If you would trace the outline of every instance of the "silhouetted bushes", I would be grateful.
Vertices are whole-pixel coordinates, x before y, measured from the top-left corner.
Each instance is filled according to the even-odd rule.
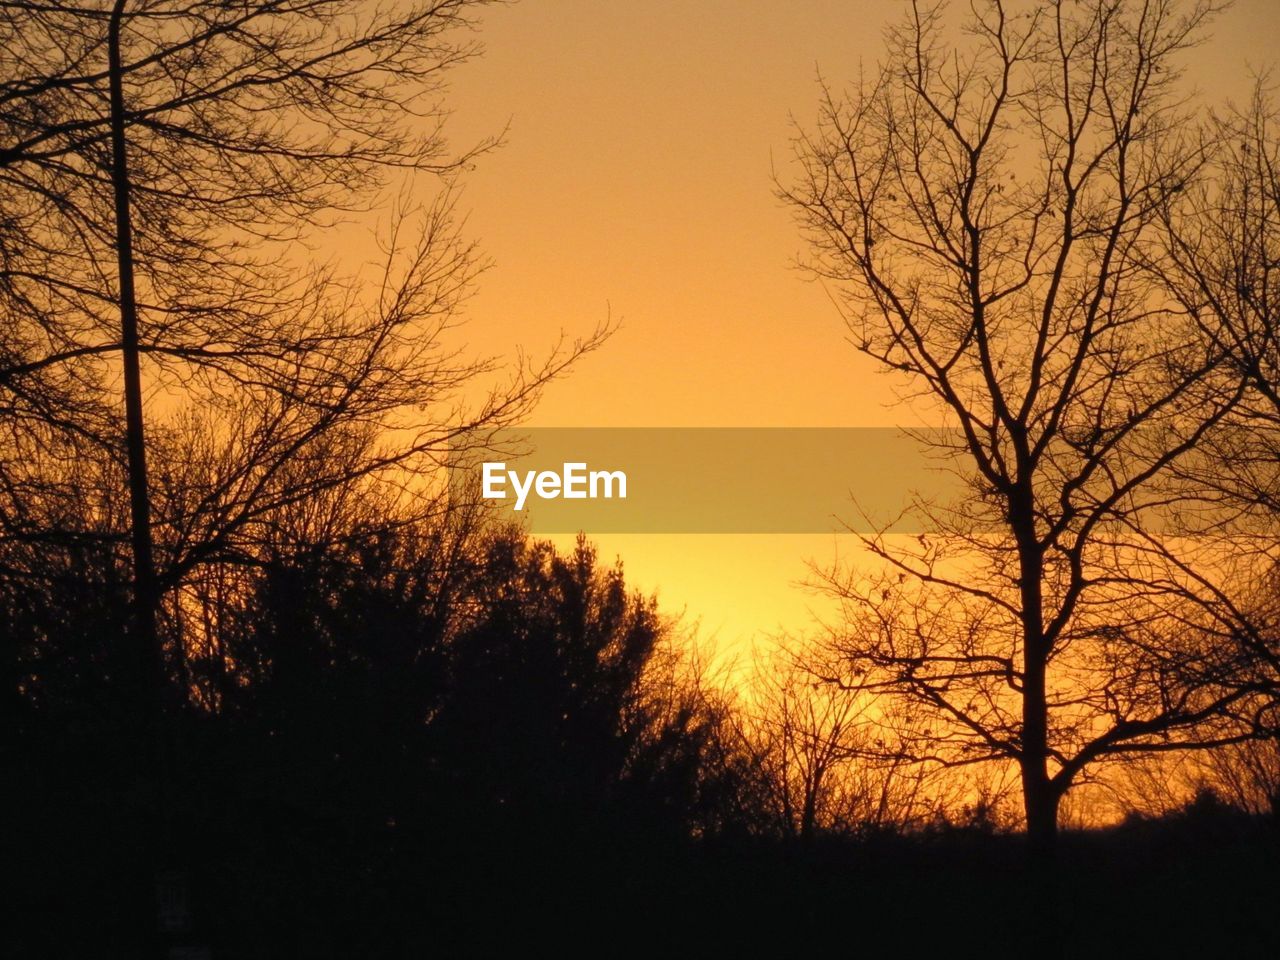
[[[770,741],[750,741],[740,710],[703,683],[676,627],[583,540],[565,553],[513,531],[485,531],[453,520],[437,523],[350,525],[331,538],[274,534],[251,563],[211,565],[192,571],[171,592],[164,610],[168,684],[164,791],[171,848],[190,875],[197,930],[224,957],[368,957],[499,952],[538,943],[600,951],[603,936],[675,951],[685,929],[720,945],[844,924],[867,942],[909,928],[913,944],[960,951],[976,942],[969,919],[994,910],[1015,926],[1027,905],[1021,842],[980,801],[907,829],[888,811],[876,821],[823,820],[800,843],[779,825]],[[112,539],[87,537],[10,553],[2,585],[10,668],[16,670],[6,748],[5,791],[14,815],[3,854],[20,894],[14,954],[131,956],[149,878],[143,853],[154,828],[155,790],[128,633],[126,571]],[[1122,921],[1129,909],[1153,918],[1167,905],[1191,916],[1196,903],[1235,919],[1221,943],[1264,947],[1272,935],[1260,920],[1276,884],[1274,830],[1206,792],[1182,812],[1063,838],[1062,929],[1079,956],[1098,955],[1100,938],[1137,943]],[[1147,945],[1167,942],[1157,927],[1144,933]]]
[[[684,673],[671,628],[651,601],[627,590],[620,566],[604,568],[585,540],[565,554],[513,531],[482,533],[450,523],[349,530],[341,540],[268,542],[253,565],[198,571],[171,594],[164,613],[169,687],[164,787],[177,855],[192,872],[200,925],[233,952],[253,955],[252,943],[310,943],[309,952],[356,945],[374,930],[405,932],[428,917],[445,924],[473,898],[537,891],[552,863],[587,891],[605,874],[723,828],[740,789],[717,736],[716,706]],[[145,839],[153,789],[136,684],[120,682],[130,674],[126,579],[112,549],[48,545],[23,576],[5,582],[12,666],[19,676],[9,767],[19,821],[34,826],[12,853],[28,864],[32,902],[51,926],[67,904],[40,891],[59,891],[96,920],[62,935],[100,945],[128,915],[120,888]],[[221,577],[225,590],[202,589]]]

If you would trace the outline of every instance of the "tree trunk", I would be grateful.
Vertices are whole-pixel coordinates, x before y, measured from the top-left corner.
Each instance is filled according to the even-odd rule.
[[[1043,556],[1035,533],[1033,497],[1028,486],[1020,483],[1010,507],[1014,534],[1019,547],[1023,641],[1022,728],[1020,765],[1026,825],[1026,901],[1020,917],[1029,925],[1023,935],[1037,956],[1050,960],[1062,956],[1058,917],[1058,881],[1056,867],[1057,815],[1060,792],[1049,776],[1047,677],[1049,642],[1045,636],[1043,610]]]
[[[1057,834],[1057,813],[1060,796],[1058,789],[1051,781],[1048,769],[1048,728],[1045,658],[1042,648],[1043,641],[1031,635],[1027,639],[1027,651],[1025,656],[1022,698],[1022,754],[1020,764],[1028,853],[1031,860],[1040,866],[1048,866],[1054,859]]]
[[[124,393],[134,581],[133,618],[135,651],[141,665],[139,681],[143,684],[144,698],[159,706],[160,659],[155,628],[156,577],[154,564],[144,432],[143,406],[140,379],[140,356],[130,206],[130,184],[127,159],[120,32],[126,0],[116,0],[109,23],[108,44],[110,79],[112,159],[111,173],[114,197]]]
[[[1060,793],[1049,777],[1047,670],[1049,644],[1045,635],[1042,586],[1044,574],[1042,553],[1035,529],[1034,496],[1027,481],[1015,486],[1010,498],[1010,522],[1019,551],[1021,617],[1023,638],[1022,725],[1020,766],[1029,857],[1035,864],[1048,865],[1053,860],[1057,833],[1057,810]],[[1025,438],[1023,434],[1018,436],[1019,473],[1024,476],[1030,476]]]
[[[1033,770],[1025,761],[1022,768],[1022,778],[1028,854],[1034,865],[1049,866],[1055,861],[1059,796],[1045,774],[1043,760]]]
[[[132,228],[120,35],[126,0],[115,0],[108,24],[109,82],[112,156],[111,177],[113,188],[125,414],[125,426],[133,563],[133,592],[129,644],[136,677],[128,692],[134,696],[137,719],[140,774],[153,804],[152,823],[141,838],[138,867],[140,944],[147,955],[166,956],[166,939],[159,929],[157,911],[169,844],[168,805],[165,783],[167,775],[163,737],[164,676],[156,626],[157,581],[154,564],[145,443]]]
[[[1030,952],[1041,960],[1060,960],[1064,956],[1062,915],[1060,909],[1060,880],[1056,862],[1057,812],[1060,794],[1046,779],[1028,778],[1024,767],[1024,799],[1027,822],[1027,858],[1024,877],[1023,902],[1018,921],[1026,926],[1020,933]]]

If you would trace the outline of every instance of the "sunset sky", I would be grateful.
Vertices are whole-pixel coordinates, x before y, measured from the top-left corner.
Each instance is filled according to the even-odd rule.
[[[17,898],[5,956],[333,957],[497,956],[539,945],[570,954],[782,939],[815,953],[839,920],[848,946],[895,940],[926,956],[1280,956],[1274,912],[1280,803],[1280,345],[1273,310],[1280,243],[1280,0],[220,0],[16,1],[0,17],[0,629],[8,682],[1,767],[16,826],[3,852]]]
[[[561,333],[584,334],[609,314],[623,324],[611,341],[548,392],[532,423],[539,426],[864,426],[918,422],[893,406],[894,384],[846,344],[841,323],[825,291],[794,267],[803,249],[790,214],[774,196],[773,171],[788,179],[792,116],[805,125],[816,115],[819,73],[838,88],[881,55],[881,29],[907,7],[903,0],[798,0],[783,5],[755,0],[657,0],[642,5],[579,0],[526,0],[488,9],[479,31],[486,52],[453,74],[451,139],[459,147],[509,126],[504,147],[482,159],[465,180],[466,231],[493,261],[469,307],[465,336],[474,351],[509,355],[517,344],[537,354]],[[823,602],[797,587],[809,557],[826,563],[837,546],[832,536],[595,536],[604,556],[622,555],[633,585],[658,592],[664,608],[701,621],[701,635],[738,650],[760,630],[801,629]],[[1251,68],[1265,67],[1280,33],[1280,5],[1273,0],[1240,0],[1218,20],[1188,72],[1210,98],[1243,95]]]

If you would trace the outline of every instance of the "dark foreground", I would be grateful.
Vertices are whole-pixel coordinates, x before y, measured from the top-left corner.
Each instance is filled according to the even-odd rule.
[[[305,814],[290,824],[275,810],[205,811],[203,836],[189,838],[196,935],[219,958],[423,957],[566,952],[604,956],[639,950],[678,954],[736,949],[756,956],[768,943],[785,942],[787,957],[837,946],[842,953],[915,956],[936,950],[949,957],[1051,955],[1056,943],[1065,957],[1280,956],[1280,850],[1274,825],[1217,809],[1063,838],[1057,877],[1058,902],[1049,916],[1042,910],[1043,891],[1023,870],[1019,838],[961,831],[909,838],[890,836],[816,842],[805,847],[741,838],[699,843],[652,835],[591,837],[581,828],[505,837],[492,824],[479,836],[460,818],[447,831],[424,825],[386,828],[381,845],[352,846],[336,815],[322,832],[304,828]],[[13,826],[7,860],[17,894],[6,957],[132,957],[131,921],[137,917],[136,848],[129,832],[85,816],[68,820],[54,803]]]
[[[462,545],[432,529],[325,551],[297,545],[286,558],[250,570],[238,587],[165,620],[168,656],[160,679],[139,668],[121,566],[76,559],[50,589],[0,592],[16,672],[0,718],[0,862],[7,919],[0,931],[0,958],[138,958],[154,925],[156,864],[183,867],[191,883],[189,943],[205,943],[216,960],[635,954],[804,957],[808,953],[918,957],[1280,957],[1280,855],[1274,818],[1249,818],[1218,802],[1201,802],[1161,819],[1063,839],[1057,869],[1039,878],[1027,875],[1019,838],[992,831],[989,818],[852,815],[818,824],[810,842],[795,842],[794,786],[739,727],[733,706],[682,666],[684,645],[651,601],[627,591],[620,566],[603,569],[585,540],[567,554],[512,533]],[[940,823],[906,833],[894,823]],[[167,810],[167,831],[157,831],[157,808]]]

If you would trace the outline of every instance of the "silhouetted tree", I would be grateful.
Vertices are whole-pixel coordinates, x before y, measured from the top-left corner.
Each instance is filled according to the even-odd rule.
[[[1187,513],[1182,528],[1198,537],[1214,537],[1234,553],[1230,576],[1199,575],[1230,607],[1236,624],[1228,639],[1240,648],[1252,665],[1241,683],[1257,691],[1253,712],[1240,718],[1263,737],[1280,737],[1280,611],[1277,607],[1275,524],[1280,504],[1280,360],[1276,314],[1280,260],[1280,123],[1267,78],[1258,79],[1244,108],[1231,107],[1212,119],[1203,136],[1208,175],[1193,183],[1164,207],[1157,268],[1207,343],[1224,355],[1216,375],[1227,388],[1237,385],[1244,391],[1241,404],[1207,437],[1200,457],[1180,471],[1171,485],[1182,496],[1194,496],[1205,509]]]
[[[252,943],[291,943],[305,952],[346,951],[406,934],[419,916],[441,923],[470,916],[455,898],[484,895],[516,904],[531,883],[544,896],[576,897],[624,869],[647,871],[654,851],[679,851],[688,840],[748,829],[753,800],[742,758],[729,741],[724,707],[691,673],[671,624],[624,584],[620,568],[601,569],[585,541],[564,555],[515,531],[495,532],[464,511],[395,518],[395,504],[354,483],[276,509],[248,557],[228,557],[200,564],[162,608],[158,628],[175,655],[171,668],[189,697],[170,719],[182,732],[183,755],[171,772],[172,831],[221,947],[252,952]],[[16,706],[10,762],[19,817],[37,832],[10,845],[16,864],[41,856],[59,869],[28,869],[33,888],[86,897],[83,922],[66,932],[65,943],[115,942],[115,920],[128,898],[117,890],[90,896],[115,871],[144,811],[135,772],[120,763],[130,724],[115,684],[128,608],[128,543],[117,534],[39,547],[7,543],[2,555],[41,573],[22,585],[6,577],[0,596],[13,628]],[[105,460],[111,474],[98,480],[81,470],[83,510],[113,530],[127,507],[117,482],[122,466]],[[576,868],[554,883],[542,874],[549,857]],[[80,832],[59,833],[57,824],[89,824],[100,839],[86,845]],[[66,517],[66,526],[89,527],[90,519]]]
[[[1232,683],[1240,667],[1237,646],[1220,641],[1232,617],[1163,540],[1146,529],[1165,494],[1153,484],[1232,411],[1244,388],[1209,377],[1222,361],[1220,346],[1206,341],[1150,261],[1169,200],[1208,173],[1193,114],[1180,91],[1178,56],[1194,46],[1215,6],[1209,2],[1057,2],[1026,8],[984,0],[965,19],[967,46],[957,50],[946,41],[947,5],[918,3],[888,37],[885,64],[843,98],[827,90],[817,127],[797,140],[800,180],[785,192],[814,246],[814,272],[835,284],[856,346],[887,370],[904,373],[910,395],[950,430],[930,439],[969,480],[972,496],[952,509],[925,508],[934,529],[917,540],[867,537],[889,573],[831,572],[825,583],[850,604],[842,685],[910,699],[932,715],[907,741],[907,757],[948,766],[1003,761],[1019,768],[1029,843],[1043,858],[1054,847],[1059,800],[1092,763],[1146,751],[1189,748],[1233,738],[1221,718],[1245,706],[1250,694]]]
[[[545,364],[522,362],[499,384],[465,406],[460,392],[496,367],[445,345],[444,336],[481,265],[454,231],[448,190],[413,213],[402,204],[384,238],[384,264],[373,278],[312,263],[308,247],[345,216],[377,208],[392,180],[428,182],[434,194],[485,145],[450,156],[443,135],[443,74],[476,51],[466,32],[480,0],[434,0],[388,5],[332,0],[305,3],[116,0],[79,6],[16,2],[0,15],[0,319],[6,331],[0,361],[0,536],[44,545],[85,531],[40,529],[41,499],[58,495],[58,475],[41,472],[52,461],[104,455],[124,463],[130,506],[129,532],[134,584],[132,626],[115,641],[129,645],[142,748],[166,752],[159,730],[164,700],[185,701],[185,651],[161,643],[174,632],[155,627],[160,604],[173,616],[184,581],[203,563],[261,563],[262,530],[283,507],[353,482],[400,492],[397,514],[428,512],[437,502],[422,474],[436,469],[450,440],[477,428],[507,424],[528,411],[540,388],[602,334],[553,352]],[[161,789],[171,760],[154,763]]]
[[[620,568],[598,570],[594,550],[582,538],[568,555],[559,555],[549,544],[514,536],[497,538],[487,545],[473,589],[480,615],[451,642],[449,707],[439,718],[459,752],[448,765],[461,777],[461,795],[492,811],[496,822],[511,821],[516,835],[532,831],[561,832],[567,837],[624,805],[628,765],[652,731],[644,683],[646,666],[658,651],[666,630],[652,602],[626,592]]]
[[[507,423],[527,411],[539,387],[596,338],[513,372],[512,381],[464,412],[457,391],[493,365],[463,358],[441,340],[480,265],[453,231],[449,197],[427,204],[419,217],[398,213],[386,238],[386,263],[371,283],[307,262],[304,247],[345,213],[373,208],[393,174],[447,177],[486,145],[449,157],[443,136],[443,73],[476,51],[465,35],[476,0],[435,0],[379,7],[343,0],[292,5],[267,2],[237,4],[143,0],[84,8],[15,3],[3,13],[4,80],[0,90],[0,193],[4,199],[2,308],[7,333],[0,375],[9,426],[3,459],[10,528],[27,509],[18,498],[42,492],[25,453],[36,444],[105,443],[129,464],[135,565],[148,608],[194,564],[212,554],[234,552],[242,531],[276,506],[357,477],[384,480],[397,471],[434,467],[449,439],[469,427]],[[154,399],[146,431],[175,452],[166,469],[182,468],[185,500],[158,504],[145,465],[141,379]],[[115,415],[115,355],[124,355],[127,417]],[[151,513],[158,525],[159,573],[148,570]],[[180,424],[155,414],[163,406],[182,409]]]
[[[865,705],[853,694],[814,679],[814,674],[794,660],[797,651],[781,651],[764,660],[748,691],[750,702],[740,705],[744,738],[758,758],[775,829],[783,836],[809,842],[819,829],[834,830],[849,825],[854,819],[848,787],[851,781],[850,764],[857,761],[859,725]]]

